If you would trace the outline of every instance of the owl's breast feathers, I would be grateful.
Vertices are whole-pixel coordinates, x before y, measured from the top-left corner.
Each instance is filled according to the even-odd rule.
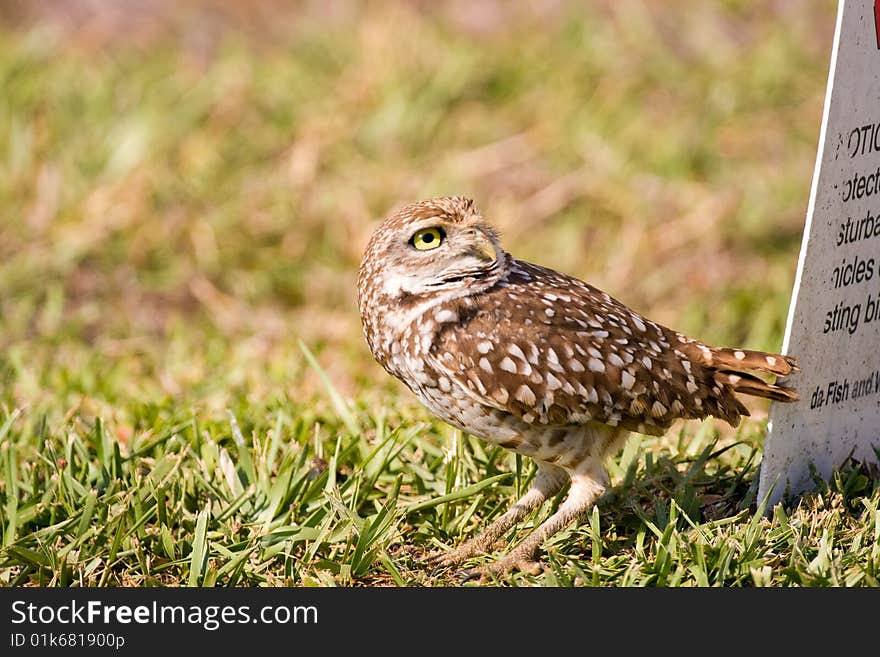
[[[575,278],[526,262],[512,260],[508,275],[488,290],[431,305],[404,326],[387,345],[392,365],[385,368],[412,388],[454,388],[480,404],[505,411],[530,424],[565,426],[595,421],[643,433],[660,435],[676,420],[716,416],[735,426],[748,411],[733,394],[737,392],[784,400],[797,398],[792,389],[768,383],[741,370],[750,369],[785,376],[795,368],[793,359],[751,351],[713,348],[643,318],[609,295]]]

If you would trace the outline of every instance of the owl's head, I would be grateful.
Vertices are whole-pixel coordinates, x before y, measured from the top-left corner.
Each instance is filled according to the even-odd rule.
[[[494,283],[504,271],[508,257],[501,247],[496,233],[486,224],[470,199],[459,197],[444,197],[419,202],[404,207],[385,219],[372,235],[365,251],[359,274],[359,288],[363,294],[365,286],[372,286],[375,291],[394,299],[430,294],[444,296],[443,291],[454,294],[483,288]]]

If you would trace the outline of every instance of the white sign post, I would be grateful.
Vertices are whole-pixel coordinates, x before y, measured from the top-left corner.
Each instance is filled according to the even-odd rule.
[[[799,262],[782,351],[798,359],[801,371],[790,378],[790,384],[798,389],[802,399],[794,404],[773,404],[760,473],[759,501],[772,489],[770,504],[776,503],[785,493],[798,494],[811,487],[809,463],[825,478],[850,455],[861,461],[876,462],[880,443],[880,0],[840,0],[818,151]]]

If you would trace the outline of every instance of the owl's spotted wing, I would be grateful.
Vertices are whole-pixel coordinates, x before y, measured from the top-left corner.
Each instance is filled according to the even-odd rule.
[[[429,356],[435,369],[480,402],[509,412],[529,423],[552,425],[580,424],[593,420],[643,433],[661,435],[677,418],[703,418],[710,414],[734,424],[749,411],[734,396],[735,391],[775,398],[789,398],[792,392],[741,371],[750,368],[784,375],[792,370],[793,361],[757,352],[712,348],[648,320],[605,293],[581,281],[529,263],[514,261],[508,278],[483,294],[477,305],[466,297],[448,303],[447,322],[441,322]]]

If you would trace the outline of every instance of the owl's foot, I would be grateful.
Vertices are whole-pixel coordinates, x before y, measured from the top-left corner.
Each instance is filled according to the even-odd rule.
[[[432,576],[442,569],[455,566],[473,557],[484,555],[489,552],[502,535],[528,514],[536,509],[546,500],[562,489],[569,479],[569,475],[562,469],[551,464],[538,463],[538,474],[529,490],[506,512],[487,527],[477,536],[466,541],[454,550],[448,552],[440,550],[429,555],[426,560],[429,566],[433,566]]]
[[[425,559],[425,563],[432,568],[431,576],[435,575],[444,569],[456,566],[473,557],[485,554],[490,546],[490,541],[484,539],[483,534],[475,538],[470,539],[456,548],[450,551],[438,550],[428,555]]]
[[[497,575],[501,575],[509,572],[516,571],[531,575],[538,575],[544,572],[546,566],[539,561],[531,557],[519,557],[514,554],[512,554],[486,566],[487,572]]]
[[[545,565],[535,559],[533,554],[520,554],[518,549],[510,554],[490,564],[477,568],[464,571],[460,574],[460,583],[465,583],[472,580],[477,579],[482,583],[486,583],[497,577],[516,571],[535,576],[545,572]]]
[[[530,554],[516,550],[510,554],[501,558],[495,562],[475,568],[463,570],[457,574],[461,584],[478,578],[481,582],[486,582],[494,576],[499,576],[512,571],[517,571],[534,575],[540,574],[544,569],[544,565],[535,559],[534,552]],[[485,549],[479,546],[473,545],[476,541],[472,539],[451,552],[438,551],[428,556],[426,561],[432,568],[431,575],[435,576],[444,570],[457,566],[470,558],[484,554],[489,546]]]
[[[515,569],[530,574],[538,574],[543,570],[543,566],[534,560],[546,540],[584,514],[605,488],[600,478],[586,474],[575,474],[572,478],[572,486],[566,499],[556,512],[542,524],[510,553],[497,561],[474,571],[479,576],[481,581],[486,581],[493,575],[499,575]]]

